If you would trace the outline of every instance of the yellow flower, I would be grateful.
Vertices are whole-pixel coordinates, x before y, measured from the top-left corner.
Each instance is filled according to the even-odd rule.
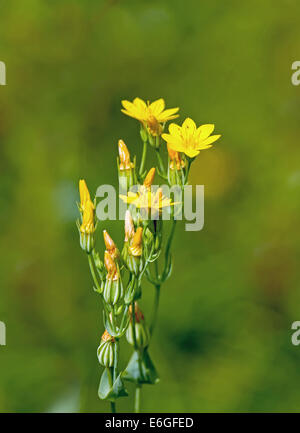
[[[94,233],[95,229],[94,220],[94,209],[95,211],[94,205],[91,200],[87,200],[84,204],[82,223],[80,227],[80,231],[81,233],[90,234]]]
[[[125,100],[121,102],[124,108],[121,111],[125,114],[138,120],[145,126],[147,126],[151,134],[155,136],[161,134],[162,130],[161,124],[173,119],[179,116],[177,113],[180,108],[165,109],[165,101],[161,98],[151,103],[148,100],[146,104],[146,102],[139,98],[135,98],[132,102]]]
[[[83,212],[85,207],[85,204],[89,201],[91,202],[90,194],[85,181],[86,180],[82,179],[80,180],[79,181],[79,185],[80,203],[80,211]]]
[[[188,118],[183,122],[181,128],[179,125],[172,123],[169,127],[169,134],[162,134],[162,138],[166,141],[170,149],[179,152],[185,153],[188,157],[193,158],[199,154],[201,150],[207,149],[211,147],[213,142],[220,138],[221,135],[211,135],[214,129],[214,124],[208,124],[202,125],[197,128],[195,123],[192,119]]]
[[[156,192],[152,192],[151,190],[141,186],[138,193],[134,193],[129,191],[127,196],[121,194],[120,197],[125,203],[134,205],[137,208],[146,210],[150,209],[152,213],[156,211],[161,212],[162,208],[171,206],[177,203],[171,201],[171,199],[163,196],[162,190],[159,187]]]

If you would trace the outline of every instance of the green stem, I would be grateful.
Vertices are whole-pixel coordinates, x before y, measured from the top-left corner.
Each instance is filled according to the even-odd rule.
[[[184,184],[187,184],[189,174],[192,162],[193,162],[195,158],[190,158],[188,157],[187,159],[188,163],[186,172]]]
[[[141,361],[141,352],[137,344],[135,326],[135,302],[133,301],[131,305],[132,307],[132,321],[131,325],[133,328],[133,338],[135,351],[139,352],[138,353],[138,358],[139,372],[141,377],[143,377]],[[140,397],[142,385],[141,383],[137,383],[136,385],[135,402],[134,406],[136,414],[137,413],[139,413],[140,409]]]
[[[144,172],[146,159],[147,151],[147,141],[143,141],[143,150],[141,162],[139,170],[139,176],[142,177]]]
[[[119,347],[119,342],[118,338],[115,338],[114,353],[114,359],[113,376],[113,381],[115,382],[117,378],[118,372],[118,365]]]
[[[150,335],[152,336],[155,326],[157,319],[159,304],[160,294],[161,284],[155,284],[155,295],[153,311],[152,320],[150,328]],[[172,224],[172,225],[165,252],[165,268],[163,273],[161,277],[161,281],[164,281],[164,277],[168,266],[170,250],[175,231],[176,225],[176,221],[173,217]],[[155,260],[156,281],[159,281],[158,268],[157,260],[156,262]]]
[[[155,295],[153,311],[151,324],[150,329],[150,335],[152,336],[157,319],[159,305],[160,293],[160,289],[161,285],[156,285],[155,288]]]
[[[137,384],[136,386],[135,395],[135,402],[134,407],[135,413],[140,413],[140,409],[141,393],[141,388],[142,388],[141,384]]]
[[[172,221],[172,225],[170,234],[168,240],[165,252],[165,256],[166,262],[167,262],[170,250],[174,235],[175,231],[176,225],[177,220],[173,219]]]
[[[96,287],[99,292],[100,294],[101,292],[101,286],[99,284],[94,268],[93,260],[91,254],[88,254],[88,258],[89,264],[90,269],[93,280]]]
[[[108,367],[106,368],[107,372],[108,380],[111,388],[113,385],[113,380],[111,372],[111,368]],[[111,402],[111,411],[112,413],[116,413],[116,404],[115,402]]]
[[[160,150],[159,149],[155,149],[156,154],[158,162],[158,165],[161,176],[165,179],[167,179],[167,176],[165,168],[160,154]]]

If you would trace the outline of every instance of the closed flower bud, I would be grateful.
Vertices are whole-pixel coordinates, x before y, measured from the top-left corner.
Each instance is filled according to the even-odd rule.
[[[135,163],[130,162],[130,154],[126,145],[123,140],[119,140],[118,145],[119,157],[118,170],[119,180],[120,192],[125,193],[136,183],[135,180],[136,176],[135,175]]]
[[[154,166],[153,168],[151,168],[146,176],[146,177],[143,184],[146,188],[150,188],[153,183],[155,175],[156,168],[155,170]]]
[[[130,254],[134,256],[135,257],[140,257],[142,254],[142,241],[143,229],[142,227],[138,227],[136,232],[132,240],[132,242],[130,248],[129,247]]]
[[[80,203],[80,211],[82,212],[84,211],[85,205],[87,202],[91,202],[90,194],[85,181],[86,180],[82,179],[79,181],[79,185]]]
[[[130,241],[133,237],[135,233],[134,225],[133,220],[131,214],[129,210],[126,210],[125,217],[125,240],[123,241],[127,242]]]
[[[103,296],[106,303],[111,305],[115,305],[123,296],[123,287],[118,267],[108,251],[105,251],[104,262],[107,272],[106,280],[104,285]]]
[[[84,203],[83,215],[82,218],[82,223],[79,228],[80,236],[80,244],[83,250],[89,253],[93,250],[94,246],[94,238],[95,226],[94,217],[95,209],[93,203],[89,200]]]
[[[143,142],[147,142],[148,138],[148,135],[146,129],[142,126],[140,130],[140,134]]]
[[[129,271],[137,276],[141,271],[143,267],[142,252],[142,240],[143,230],[140,226],[135,233],[132,219],[128,210],[125,219],[125,239],[124,246],[122,252],[122,258],[125,264]]]
[[[105,367],[112,367],[114,364],[114,346],[115,342],[113,337],[105,330],[104,334],[102,336],[100,344],[97,350],[97,354],[99,362],[99,363]]]
[[[180,153],[173,150],[168,146],[168,152],[170,160],[168,168],[168,181],[170,185],[183,185],[184,183],[185,169],[185,161],[181,158]]]
[[[139,349],[147,347],[149,343],[150,339],[150,333],[142,312],[139,308],[137,303],[135,303],[135,330],[136,344]],[[132,309],[130,305],[129,312],[131,318],[130,323],[126,332],[126,338],[129,344],[133,346],[135,345],[134,336],[134,332],[132,314]]]
[[[168,152],[170,159],[170,168],[174,170],[174,169],[179,170],[185,167],[185,163],[182,159],[179,152],[173,150],[167,145]]]
[[[130,162],[130,154],[126,145],[123,140],[120,139],[118,143],[118,148],[120,161],[120,165],[119,166],[120,170],[128,170],[132,168],[133,168],[133,163]]]
[[[109,253],[112,259],[115,260],[119,258],[119,251],[114,242],[106,230],[104,230],[103,233],[106,249]]]
[[[105,251],[104,256],[104,262],[107,272],[107,279],[110,279],[115,280],[119,278],[119,274],[118,269],[114,260],[111,255],[108,251]]]

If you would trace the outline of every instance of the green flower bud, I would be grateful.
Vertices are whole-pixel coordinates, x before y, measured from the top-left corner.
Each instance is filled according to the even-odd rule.
[[[140,323],[136,323],[135,325],[136,341],[138,348],[144,348],[148,346],[150,339],[150,335],[148,327],[144,324]],[[134,346],[133,325],[134,324],[130,323],[126,332],[126,338],[129,344],[133,346]]]
[[[105,251],[104,263],[108,273],[106,279],[104,287],[103,295],[104,299],[107,304],[113,305],[117,304],[120,299],[124,296],[122,282],[120,276],[119,269],[111,256],[108,251]]]
[[[137,302],[135,304],[135,334],[137,347],[141,349],[147,347],[149,343],[150,339],[150,333],[142,312],[139,308]],[[130,323],[126,332],[126,338],[129,344],[133,346],[135,345],[134,338],[134,330],[132,317]],[[129,314],[132,316],[132,309],[130,305]]]
[[[135,184],[135,161],[133,164],[130,160],[130,154],[126,145],[123,140],[119,140],[118,145],[119,154],[118,165],[118,172],[119,180],[120,192],[125,193]]]
[[[107,304],[114,305],[118,303],[123,297],[123,286],[120,278],[114,280],[110,278],[107,278],[105,282],[103,294],[104,299]]]
[[[94,248],[95,243],[94,240],[94,235],[93,233],[81,232],[80,235],[80,245],[83,250],[88,254],[90,254]]]
[[[99,253],[94,250],[93,251],[93,257],[96,268],[100,276],[101,280],[104,280],[106,274],[104,265],[101,259],[100,258]]]
[[[147,142],[148,138],[148,134],[145,128],[143,127],[141,127],[140,132],[141,137],[143,142]]]
[[[114,340],[106,330],[102,336],[100,344],[97,350],[97,354],[99,362],[99,363],[105,367],[112,367],[114,364],[114,344],[115,344]]]

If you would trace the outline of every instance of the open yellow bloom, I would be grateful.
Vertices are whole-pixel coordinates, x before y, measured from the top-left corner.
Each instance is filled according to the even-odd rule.
[[[121,111],[125,114],[138,120],[143,123],[143,125],[148,127],[149,130],[152,135],[160,135],[162,131],[161,124],[173,119],[179,116],[177,113],[179,109],[178,107],[165,110],[165,101],[161,98],[151,103],[148,100],[146,104],[146,102],[139,98],[135,98],[132,102],[125,100],[121,101],[124,108]]]
[[[197,128],[195,123],[192,119],[188,118],[183,122],[182,126],[172,123],[169,127],[169,133],[162,134],[162,138],[166,141],[170,149],[179,152],[185,153],[188,157],[193,158],[197,156],[200,152],[202,150],[212,147],[212,143],[219,139],[221,135],[211,135],[214,130],[214,124],[208,124],[202,125]]]
[[[137,194],[129,191],[127,196],[121,194],[120,197],[125,203],[134,205],[135,207],[140,209],[151,210],[151,212],[160,211],[162,210],[162,208],[171,206],[178,203],[171,202],[173,201],[170,198],[164,197],[160,188],[158,188],[156,192],[152,192],[151,189],[145,188],[147,187],[142,186]]]

